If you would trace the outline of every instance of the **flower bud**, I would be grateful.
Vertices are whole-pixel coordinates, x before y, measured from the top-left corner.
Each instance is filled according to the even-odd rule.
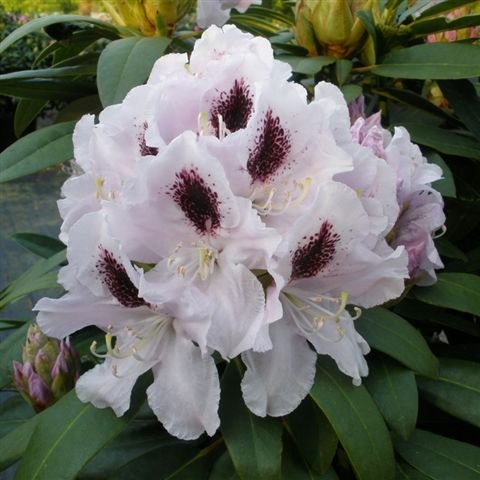
[[[338,58],[345,58],[349,56],[355,51],[361,48],[366,36],[365,28],[359,18],[355,15],[358,10],[367,7],[367,0],[298,0],[296,6],[296,36],[298,44],[309,50],[310,55],[324,54]]]
[[[105,3],[115,23],[120,25],[138,29],[144,36],[166,35],[172,32],[175,25],[189,10],[194,0],[110,0]]]
[[[13,383],[19,392],[33,407],[38,413],[54,403],[66,393],[73,388],[79,375],[79,363],[77,355],[71,346],[68,338],[61,341],[47,337],[41,331],[37,325],[33,325],[28,329],[26,342],[22,354],[23,364],[13,361]]]

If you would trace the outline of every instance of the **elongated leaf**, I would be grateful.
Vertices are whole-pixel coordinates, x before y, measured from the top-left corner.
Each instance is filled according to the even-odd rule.
[[[40,100],[22,99],[18,101],[14,119],[14,128],[16,136],[20,137],[25,130],[40,113],[43,110],[47,103],[45,100]]]
[[[357,476],[358,480],[392,480],[395,475],[395,467],[392,447],[388,431],[380,413],[364,386],[353,386],[350,379],[341,373],[331,360],[326,358],[321,358],[317,365],[317,374],[310,394],[313,399],[328,418],[348,456]]]
[[[366,386],[391,429],[404,439],[408,438],[415,428],[417,419],[418,409],[418,395],[414,372],[386,359],[376,359],[375,361],[369,360],[369,374],[365,381]]]
[[[44,412],[34,416],[27,420],[14,430],[10,432],[5,436],[0,439],[0,471],[3,470],[14,463],[19,460],[24,453],[30,440],[32,435]]]
[[[57,285],[56,281],[57,273],[53,270],[67,258],[64,250],[47,259],[43,259],[38,261],[28,270],[21,275],[0,292],[0,310],[8,304],[33,292],[38,290],[50,288],[55,288]]]
[[[464,252],[463,252],[452,243],[444,238],[440,238],[436,239],[435,244],[438,251],[442,257],[444,257],[461,260],[466,263],[468,259]]]
[[[321,474],[326,473],[329,469],[337,449],[338,439],[333,429],[325,416],[309,396],[303,400],[303,401],[288,417],[287,422],[288,428],[293,440],[305,462],[311,466],[314,470]]]
[[[438,191],[444,196],[456,198],[456,189],[453,175],[450,169],[441,156],[434,152],[429,152],[426,156],[429,162],[437,165],[441,167],[443,172],[443,177],[441,180],[434,182],[433,187]]]
[[[436,376],[438,367],[438,362],[423,338],[407,321],[390,311],[382,308],[376,308],[365,310],[362,315],[356,322],[357,329],[361,335],[365,337],[370,346],[390,356],[413,370],[426,376]]]
[[[399,440],[394,443],[397,451],[404,460],[421,472],[433,480],[477,480],[480,476],[480,448],[472,445],[447,438],[417,429],[408,441]]]
[[[17,233],[11,236],[15,241],[30,251],[44,258],[48,258],[65,249],[65,245],[60,241],[54,238],[47,236],[34,233]]]
[[[281,441],[282,429],[278,420],[270,417],[262,418],[255,416],[248,410],[243,401],[240,388],[240,373],[236,363],[230,363],[227,368],[222,378],[222,396],[220,406],[221,429],[228,451],[233,462],[237,473],[242,480],[249,480],[254,478],[269,479],[278,479],[281,469],[281,457],[282,445]]]
[[[480,15],[467,15],[459,18],[451,19],[444,17],[440,17],[416,21],[409,25],[410,32],[414,35],[422,35],[439,32],[450,30],[455,30],[465,28],[474,27],[480,24]]]
[[[233,463],[227,451],[225,451],[216,462],[213,467],[212,471],[209,477],[209,480],[240,480],[240,478],[237,474],[234,467]]]
[[[472,83],[467,80],[458,80],[456,81],[440,81],[440,87],[443,93],[447,98],[450,104],[459,118],[465,125],[475,136],[480,141],[480,100]]]
[[[95,65],[89,64],[84,65],[66,66],[62,67],[32,70],[24,70],[0,75],[0,87],[4,84],[14,83],[25,79],[48,78],[66,78],[87,75],[94,75],[96,71]]]
[[[146,81],[155,61],[163,55],[170,42],[168,38],[158,37],[147,38],[141,37],[136,37],[113,41],[103,51],[100,57],[98,65],[97,84],[100,97],[103,107],[121,102],[130,89],[142,84]]]
[[[84,114],[97,114],[101,112],[102,106],[98,95],[93,95],[81,98],[80,98],[72,102],[60,111],[56,119],[56,122],[78,121]]]
[[[439,375],[437,380],[418,378],[418,384],[423,397],[436,406],[441,409],[476,426],[480,426],[480,412],[479,408],[480,402],[480,365],[477,363],[454,359],[443,358],[440,361]]]
[[[412,292],[417,299],[426,303],[469,313],[476,315],[480,315],[480,276],[464,273],[439,273],[437,283],[427,288],[417,287]]]
[[[397,461],[396,467],[397,469],[397,473],[396,480],[430,480],[430,478],[421,473],[406,463],[401,461]]]
[[[41,170],[47,167],[72,159],[73,155],[72,133],[74,128],[75,122],[68,122],[50,126],[34,132],[22,138],[6,149],[0,155],[0,183],[15,179]]]
[[[336,59],[332,57],[323,56],[313,57],[302,57],[287,55],[282,55],[277,58],[280,60],[286,62],[291,66],[294,72],[309,75],[313,75],[321,71],[324,67],[335,63]]]
[[[98,409],[89,403],[85,404],[79,401],[74,391],[72,391],[47,410],[40,420],[21,459],[15,480],[68,479],[74,479],[83,466],[109,441],[125,429],[141,406],[145,397],[143,376],[133,394],[132,407],[123,417],[116,417],[111,409]]]
[[[26,339],[26,335],[29,324],[25,324],[25,325],[15,330],[0,342],[0,388],[4,388],[12,383],[13,370],[12,365],[13,360],[21,361],[22,349]]]
[[[15,395],[0,404],[0,437],[4,437],[8,433],[24,423],[35,414],[31,406],[19,395]]]
[[[473,45],[454,43],[432,43],[394,50],[387,55],[381,65],[374,66],[371,70],[374,74],[387,77],[413,79],[459,79],[475,77],[480,75],[480,49]]]
[[[110,23],[89,17],[77,15],[53,15],[55,16],[41,17],[33,20],[17,29],[5,38],[0,44],[0,54],[17,41],[30,33],[34,32],[51,25],[68,22],[74,23],[75,22],[82,22],[102,26],[102,27],[115,33],[119,30]]]
[[[424,18],[439,14],[462,6],[464,5],[471,4],[473,0],[444,0],[446,1],[436,2],[434,3],[436,4],[423,11],[419,17],[420,18]]]
[[[480,143],[473,138],[457,134],[451,131],[429,124],[417,122],[403,122],[403,126],[408,130],[413,141],[415,142],[435,149],[442,153],[463,157],[480,160]]]

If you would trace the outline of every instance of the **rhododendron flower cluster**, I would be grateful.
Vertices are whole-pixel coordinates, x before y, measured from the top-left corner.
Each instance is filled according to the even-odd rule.
[[[105,330],[105,347],[92,344],[92,352],[105,359],[77,381],[77,397],[121,415],[129,408],[131,391],[138,377],[151,368],[154,379],[147,391],[150,406],[169,433],[183,439],[193,439],[205,432],[213,436],[219,425],[220,384],[213,353],[228,361],[240,355],[247,368],[241,386],[245,404],[257,415],[283,416],[295,409],[313,386],[317,355],[332,356],[340,370],[359,384],[369,371],[364,356],[370,349],[354,326],[362,310],[400,297],[407,281],[429,283],[435,278],[434,269],[441,266],[431,235],[443,225],[442,199],[430,184],[441,176],[440,168],[428,164],[402,127],[392,135],[381,127],[378,116],[358,119],[351,128],[349,112],[340,90],[331,84],[319,83],[310,102],[303,87],[290,81],[290,66],[274,59],[270,43],[228,26],[209,28],[197,42],[191,55],[169,54],[157,61],[146,84],[133,89],[121,104],[105,108],[96,124],[93,116],[84,116],[74,131],[75,173],[65,182],[59,207],[63,220],[61,238],[67,245],[68,265],[62,268],[58,279],[68,293],[58,299],[42,299],[37,305],[39,324],[46,334],[60,338],[91,324]]]

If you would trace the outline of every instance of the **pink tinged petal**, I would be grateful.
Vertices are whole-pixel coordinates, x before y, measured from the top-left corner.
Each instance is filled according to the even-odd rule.
[[[262,286],[255,276],[245,266],[228,263],[224,260],[213,275],[209,278],[209,282],[205,290],[210,294],[210,298],[217,298],[216,302],[212,304],[210,313],[211,325],[207,338],[207,345],[216,350],[225,358],[233,358],[242,352],[251,349],[263,324],[265,312],[265,299]]]
[[[77,382],[75,387],[78,398],[83,402],[89,402],[98,408],[102,408],[111,407],[117,416],[121,416],[128,410],[130,403],[131,392],[139,376],[150,368],[153,362],[142,362],[132,356],[124,359],[114,359],[108,356],[104,363],[97,365],[92,369],[82,375]]]
[[[23,365],[17,361],[13,361],[13,382],[18,391],[22,392],[25,391],[25,387],[23,371]]]
[[[270,334],[273,345],[272,350],[261,353],[257,353],[249,351],[242,354],[242,358],[247,367],[241,386],[244,400],[249,409],[258,416],[283,416],[294,410],[308,393],[313,383],[316,369],[315,367],[317,355],[310,347],[305,339],[297,333],[288,318],[283,318],[270,326]]]
[[[216,25],[221,26],[226,23],[230,15],[230,9],[226,9],[222,8],[221,0],[198,0],[197,9],[197,23],[200,27],[205,28],[211,25]]]
[[[155,62],[149,77],[147,84],[153,84],[162,83],[174,77],[187,77],[188,79],[189,74],[186,68],[188,61],[188,57],[186,53],[171,53],[171,54],[163,56]]]
[[[26,363],[24,366],[24,375],[26,376],[28,384],[28,394],[36,410],[43,410],[53,403],[54,400],[53,395],[50,389],[44,381],[34,370],[30,363]]]
[[[92,172],[94,167],[94,161],[91,156],[90,149],[90,144],[94,129],[94,115],[84,115],[78,122],[75,127],[73,135],[74,155],[76,163],[86,172]]]
[[[153,369],[154,381],[147,391],[149,405],[169,433],[183,440],[192,440],[197,438],[205,431],[211,436],[215,434],[220,424],[218,413],[220,390],[218,375],[213,359],[207,355],[202,356],[199,348],[190,341],[176,334],[173,329],[166,332],[162,349],[161,361]]]

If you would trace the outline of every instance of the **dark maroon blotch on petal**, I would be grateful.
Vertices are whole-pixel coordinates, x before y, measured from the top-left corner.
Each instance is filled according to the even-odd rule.
[[[149,125],[145,122],[143,125],[143,130],[141,134],[139,136],[139,145],[140,153],[142,156],[146,156],[150,155],[155,156],[159,153],[159,149],[156,147],[149,146],[146,144],[145,133]]]
[[[146,304],[145,300],[139,297],[137,288],[130,279],[125,268],[115,257],[111,252],[100,246],[100,256],[96,264],[97,270],[103,283],[114,297],[118,300],[121,305],[131,308],[139,307]]]
[[[243,78],[239,80],[235,80],[234,84],[230,90],[221,92],[219,96],[213,103],[210,112],[210,121],[218,138],[219,134],[219,116],[220,114],[227,129],[232,133],[240,129],[245,128],[251,115],[253,108],[253,97],[247,84]]]
[[[220,204],[217,193],[208,185],[195,168],[187,169],[185,168],[176,174],[176,180],[173,185],[169,188],[168,193],[180,208],[199,234],[214,234],[220,226],[221,219]]]
[[[291,280],[296,279],[313,277],[322,271],[332,260],[336,251],[336,244],[340,239],[340,235],[333,230],[333,226],[328,221],[324,221],[317,233],[307,238],[307,243],[298,246],[292,257],[292,269]]]
[[[252,182],[258,181],[265,182],[275,175],[282,166],[284,166],[291,149],[290,133],[281,125],[280,118],[274,115],[270,108],[266,113],[262,123],[258,129],[258,135],[256,138],[254,148],[250,150],[249,157],[247,164],[247,169],[252,179]]]

